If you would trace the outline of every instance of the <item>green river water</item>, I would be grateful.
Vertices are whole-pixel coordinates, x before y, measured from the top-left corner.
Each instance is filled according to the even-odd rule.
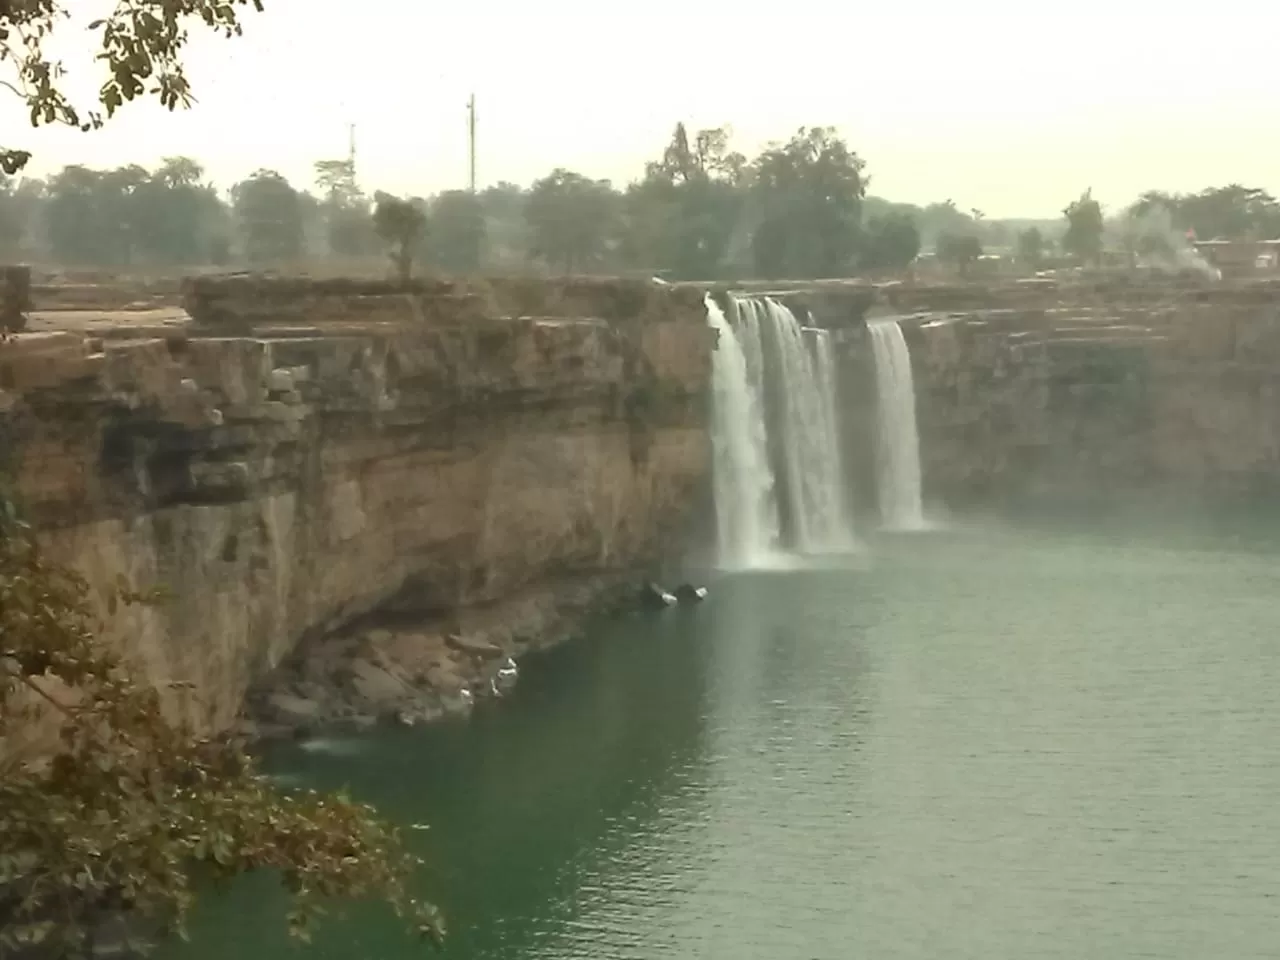
[[[1121,528],[1085,534],[1077,524],[972,527],[873,540],[859,557],[829,568],[736,574],[716,579],[704,604],[602,624],[585,640],[524,664],[517,692],[460,723],[293,747],[270,758],[281,777],[350,790],[403,822],[432,825],[409,835],[429,860],[422,891],[445,910],[452,932],[443,956],[455,960],[1039,960],[1219,960],[1280,957],[1280,540],[1247,521],[1233,528]],[[386,960],[430,955],[379,909],[361,909],[321,927],[312,946],[293,946],[283,932],[282,897],[268,878],[255,878],[202,907],[179,958]]]

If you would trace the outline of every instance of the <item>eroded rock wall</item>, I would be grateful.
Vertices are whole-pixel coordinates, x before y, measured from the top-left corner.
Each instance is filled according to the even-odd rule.
[[[109,619],[111,637],[142,662],[157,681],[191,681],[196,697],[181,696],[185,709],[214,728],[230,725],[249,687],[302,644],[387,605],[425,617],[449,617],[551,581],[586,579],[651,563],[673,545],[710,467],[705,398],[712,344],[699,295],[640,284],[545,284],[504,293],[418,290],[412,296],[377,285],[356,290],[245,278],[203,279],[189,297],[195,324],[187,329],[130,330],[128,339],[93,340],[71,334],[28,335],[0,347],[0,448],[15,496],[55,550],[83,570],[100,598],[121,575],[133,585],[163,584],[172,598],[159,607],[127,608]],[[311,305],[311,323],[286,292]]]
[[[926,496],[954,505],[997,504],[1025,497],[1065,499],[1159,497],[1221,501],[1280,495],[1280,286],[1252,282],[1190,290],[1165,287],[1136,288],[1112,293],[1060,291],[1041,306],[992,304],[962,311],[920,313],[902,318],[913,353]]]

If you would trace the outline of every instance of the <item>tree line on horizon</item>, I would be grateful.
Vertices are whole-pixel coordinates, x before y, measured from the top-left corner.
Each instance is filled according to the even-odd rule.
[[[1057,255],[1081,262],[1096,261],[1107,245],[1150,256],[1169,252],[1185,236],[1259,239],[1280,236],[1280,205],[1268,192],[1235,184],[1185,195],[1150,191],[1111,219],[1088,191],[1065,207],[1061,221],[998,220],[948,201],[921,206],[871,196],[865,162],[832,127],[808,127],[750,159],[733,149],[727,127],[689,132],[679,123],[659,156],[646,164],[642,176],[624,187],[561,167],[526,187],[503,181],[475,193],[454,189],[426,198],[364,192],[349,160],[321,160],[314,163],[314,184],[302,188],[274,170],[260,169],[224,193],[208,181],[199,162],[187,157],[168,158],[153,170],[135,164],[104,171],[73,164],[46,179],[0,177],[0,256],[72,267],[120,269],[235,265],[264,268],[310,260],[390,257],[397,271],[406,275],[416,266],[452,273],[535,268],[553,272],[647,273],[673,279],[832,277],[902,272],[925,250],[962,271],[987,250],[1004,251],[1035,268]]]

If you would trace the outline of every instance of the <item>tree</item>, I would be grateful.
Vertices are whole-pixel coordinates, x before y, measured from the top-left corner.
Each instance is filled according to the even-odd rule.
[[[679,279],[711,278],[720,274],[740,220],[746,165],[745,157],[729,149],[729,133],[725,127],[697,131],[691,144],[684,125],[678,123],[660,161],[647,163],[645,177],[628,188],[625,199],[625,230],[623,246],[630,262]]]
[[[252,263],[258,264],[297,258],[303,253],[303,199],[284,176],[272,170],[261,169],[232,189],[233,207],[240,231],[246,258]]]
[[[356,203],[363,197],[357,183],[354,162],[349,159],[344,160],[326,160],[316,161],[313,165],[316,177],[316,183],[324,200],[345,205]]]
[[[864,163],[830,127],[802,128],[789,142],[767,149],[753,164],[752,202],[758,219],[752,245],[757,274],[770,277],[828,277],[845,275],[852,267],[861,237],[861,205],[867,182],[863,175]]]
[[[426,230],[427,218],[422,203],[396,197],[386,193],[380,192],[375,195],[374,226],[378,236],[391,247],[390,257],[399,279],[405,283],[411,278],[413,263]]]
[[[902,213],[891,213],[869,220],[859,263],[864,269],[901,271],[910,266],[915,260],[921,250],[921,238],[914,220],[910,215]]]
[[[525,206],[525,217],[530,233],[530,255],[554,269],[570,274],[586,269],[606,259],[615,236],[619,198],[608,180],[593,180],[573,171],[559,167],[547,176],[535,182],[528,195]]]
[[[50,251],[62,263],[82,265],[124,266],[133,262],[139,239],[139,227],[135,194],[150,177],[149,171],[135,165],[104,171],[74,165],[67,167],[49,180],[46,189],[45,215]]]
[[[1133,216],[1144,218],[1157,211],[1167,214],[1173,226],[1183,232],[1190,230],[1197,238],[1241,240],[1274,238],[1280,235],[1280,203],[1264,189],[1229,183],[1226,187],[1209,188],[1194,194],[1171,194],[1159,191],[1146,191],[1128,210]]]
[[[447,271],[458,273],[474,272],[479,269],[485,252],[487,225],[483,207],[478,197],[466,191],[452,190],[441,194],[432,199],[427,217],[432,261]]]
[[[24,202],[25,197],[21,191],[19,181],[0,173],[0,256],[11,259],[19,257],[22,247],[30,228],[30,205]]]
[[[227,37],[240,35],[239,12],[246,6],[261,12],[262,0],[123,0],[88,26],[101,45],[97,58],[105,67],[106,78],[98,92],[96,105],[88,109],[75,106],[59,86],[65,72],[62,63],[47,49],[55,44],[58,23],[69,15],[59,0],[9,0],[0,11],[0,62],[8,62],[17,72],[13,83],[6,85],[27,105],[31,125],[62,123],[88,131],[101,126],[125,103],[146,96],[154,96],[169,110],[188,106],[193,100],[181,59],[193,25]],[[27,164],[30,152],[6,146],[0,149],[0,169],[11,175]]]
[[[950,233],[943,233],[938,236],[935,251],[938,261],[955,266],[962,277],[967,276],[969,269],[983,254],[981,243],[977,237],[971,234],[958,235]]]
[[[185,157],[171,157],[133,189],[130,204],[137,252],[151,263],[172,265],[208,262],[218,237],[227,234],[225,211],[216,190],[203,182],[204,172],[199,162]]]
[[[1018,234],[1017,258],[1020,262],[1032,269],[1038,269],[1043,260],[1045,242],[1040,230],[1036,227],[1031,227]]]
[[[172,265],[208,262],[217,243],[229,233],[227,209],[214,188],[203,182],[203,170],[195,160],[183,157],[168,157],[154,172],[135,165],[104,171],[78,166],[68,166],[43,185],[33,184],[22,198],[29,223],[37,203],[41,208],[50,253],[57,261],[75,265],[120,266],[141,263]]]
[[[942,202],[930,204],[924,207],[917,219],[924,243],[931,243],[936,247],[941,236],[946,233],[955,236],[973,235],[977,238],[979,226],[972,216],[960,210],[954,200],[948,199]]]
[[[732,182],[741,182],[747,166],[744,155],[729,149],[730,131],[725,127],[704,129],[697,132],[691,144],[683,122],[676,124],[672,138],[659,161],[647,164],[646,172],[673,183],[690,183],[719,178]]]
[[[324,221],[325,243],[330,253],[341,256],[358,256],[374,249],[375,240],[368,200],[357,185],[354,161],[348,160],[318,160],[314,165],[317,186],[322,194],[321,215]]]
[[[529,228],[524,213],[526,194],[520,186],[509,182],[501,182],[484,189],[478,197],[485,220],[487,259],[491,264],[513,265],[527,261]]]
[[[0,760],[0,954],[40,944],[58,958],[87,954],[101,920],[123,911],[161,927],[180,931],[200,877],[222,880],[262,867],[275,870],[298,901],[289,928],[304,938],[324,899],[336,896],[385,898],[425,935],[443,933],[434,910],[413,902],[406,886],[418,862],[404,851],[396,831],[358,803],[306,793],[284,794],[274,789],[237,742],[202,737],[167,718],[159,690],[136,680],[129,665],[102,645],[87,605],[87,584],[74,574],[49,562],[6,504],[0,505],[0,634],[6,645],[0,663],[0,723],[6,749]],[[122,590],[112,601],[145,602],[149,599]],[[55,734],[45,742],[21,735],[35,729]]]
[[[1129,211],[1132,215],[1140,217],[1157,210],[1162,210],[1172,215],[1178,211],[1180,198],[1167,192],[1155,190],[1150,190],[1143,193],[1130,207]]]
[[[1103,245],[1104,221],[1101,206],[1092,198],[1091,189],[1087,189],[1083,194],[1064,209],[1064,216],[1067,221],[1067,228],[1062,240],[1063,251],[1085,262],[1099,263]]]

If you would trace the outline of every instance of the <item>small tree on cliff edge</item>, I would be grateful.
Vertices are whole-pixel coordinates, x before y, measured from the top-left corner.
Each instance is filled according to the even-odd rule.
[[[411,279],[413,263],[419,246],[425,234],[427,222],[425,212],[419,203],[379,192],[375,196],[374,227],[379,237],[392,248],[389,254],[398,278],[404,283]]]
[[[64,65],[46,50],[60,23],[71,18],[66,6],[56,0],[8,0],[0,5],[0,61],[8,64],[16,75],[3,84],[27,104],[31,125],[63,124],[89,131],[100,127],[125,103],[143,97],[156,97],[168,110],[192,103],[192,93],[180,61],[193,24],[229,38],[241,34],[239,11],[246,8],[262,11],[262,0],[121,0],[113,5],[103,3],[103,16],[87,25],[101,43],[97,58],[105,67],[105,78],[92,108],[77,107],[59,87],[65,73]],[[0,169],[11,175],[24,167],[31,157],[27,150],[0,146]]]
[[[324,898],[382,896],[423,933],[437,938],[442,930],[432,909],[413,902],[405,885],[417,862],[402,849],[396,832],[360,804],[310,793],[282,794],[274,790],[237,743],[205,739],[166,718],[157,689],[134,680],[126,663],[102,647],[86,604],[86,585],[79,577],[51,563],[0,499],[0,622],[0,957],[36,944],[55,958],[87,954],[100,921],[122,911],[180,932],[198,876],[218,880],[261,867],[277,870],[298,904],[289,918],[291,932],[304,937]],[[32,742],[36,730],[57,735],[48,741]],[[146,599],[121,593],[125,603]]]

